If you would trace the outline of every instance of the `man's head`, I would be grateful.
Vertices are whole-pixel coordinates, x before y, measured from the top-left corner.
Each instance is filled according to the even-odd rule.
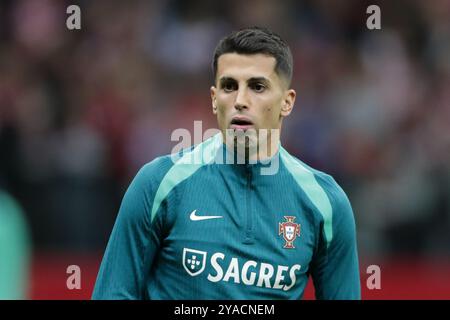
[[[254,27],[234,32],[221,40],[215,49],[212,66],[215,82],[217,77],[218,61],[220,56],[227,53],[235,53],[247,55],[258,54],[262,54],[274,57],[276,61],[275,70],[278,75],[285,81],[286,87],[289,87],[291,82],[293,69],[293,60],[291,52],[288,46],[283,39],[279,36],[267,29],[258,27]]]
[[[213,64],[214,84],[211,88],[211,93],[213,112],[217,116],[219,128],[225,136],[227,129],[244,130],[254,129],[258,133],[260,129],[281,129],[282,119],[290,114],[294,104],[296,93],[290,86],[293,65],[291,52],[286,43],[278,36],[266,29],[258,28],[251,28],[235,32],[221,40],[215,50]]]

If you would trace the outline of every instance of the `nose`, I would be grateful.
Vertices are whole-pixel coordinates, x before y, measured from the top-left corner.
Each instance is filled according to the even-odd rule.
[[[243,109],[247,109],[249,104],[248,101],[247,93],[245,88],[237,90],[237,94],[235,102],[235,110],[236,108],[239,112],[240,111]]]

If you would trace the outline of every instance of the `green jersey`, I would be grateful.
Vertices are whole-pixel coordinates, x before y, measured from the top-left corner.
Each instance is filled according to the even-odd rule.
[[[267,163],[229,164],[223,154],[230,153],[219,134],[176,156],[170,155],[160,157],[144,166],[133,180],[125,195],[102,262],[93,294],[93,299],[301,299],[309,277],[313,279],[317,299],[360,299],[360,282],[354,218],[348,198],[332,177],[309,167],[291,155],[280,145],[277,154]],[[268,168],[277,160],[276,171]]]

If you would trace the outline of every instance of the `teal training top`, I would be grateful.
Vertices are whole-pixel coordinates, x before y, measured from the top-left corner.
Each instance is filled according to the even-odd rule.
[[[331,176],[313,169],[288,153],[281,145],[270,163],[228,164],[228,152],[220,133],[198,145],[178,154],[160,157],[147,164],[139,171],[126,192],[101,265],[92,298],[97,299],[302,299],[308,276],[312,276],[317,299],[360,299],[360,282],[354,216],[347,196]]]

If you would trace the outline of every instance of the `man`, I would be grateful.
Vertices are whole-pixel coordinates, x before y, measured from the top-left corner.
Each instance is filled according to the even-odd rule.
[[[214,53],[213,65],[215,84],[211,89],[212,111],[217,117],[220,133],[196,146],[180,152],[177,158],[166,156],[158,158],[143,167],[132,182],[124,197],[99,273],[93,295],[93,299],[301,299],[309,276],[313,278],[317,299],[360,299],[359,273],[354,218],[348,198],[332,177],[311,168],[289,154],[279,143],[279,133],[283,120],[293,109],[296,93],[290,87],[292,72],[292,56],[288,47],[280,37],[265,29],[251,28],[236,32],[221,40]],[[268,165],[275,169],[264,173]],[[225,153],[227,160],[221,161]]]

